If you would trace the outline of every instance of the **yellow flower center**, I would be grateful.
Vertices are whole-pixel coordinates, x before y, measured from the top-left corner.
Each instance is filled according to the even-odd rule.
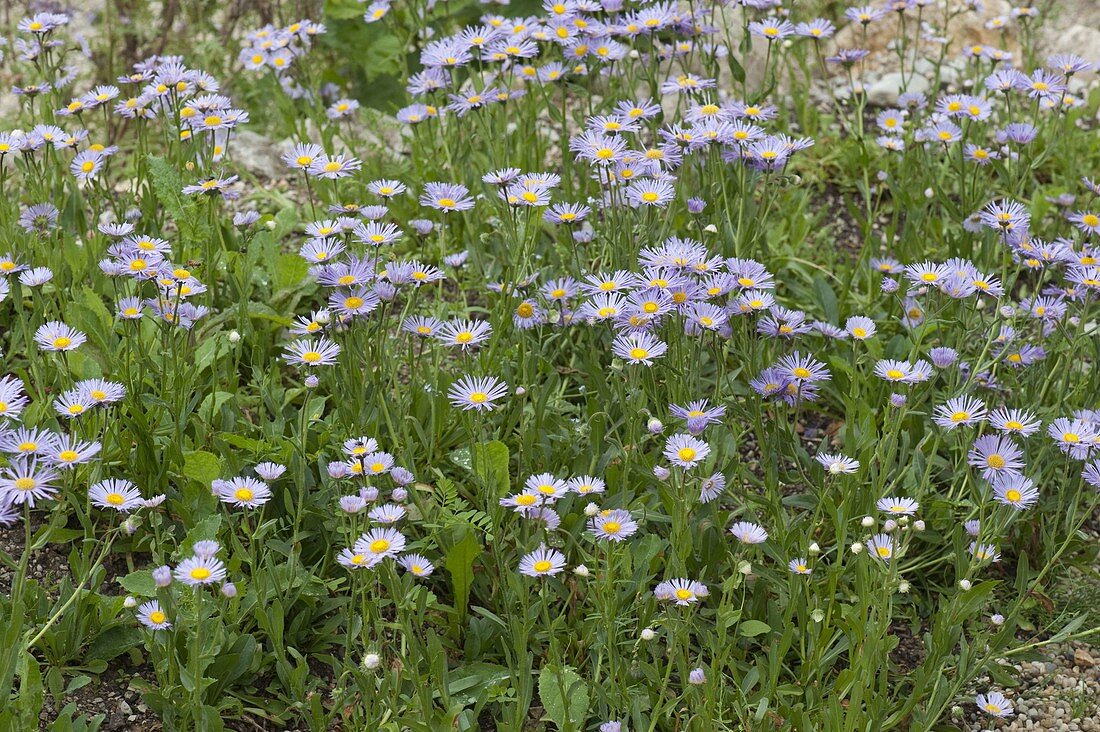
[[[695,459],[697,453],[696,450],[690,447],[683,447],[678,450],[677,455],[680,460],[684,462],[689,462]]]
[[[67,463],[72,462],[78,459],[79,455],[76,451],[70,450],[62,450],[58,455],[58,459],[62,461]]]
[[[26,477],[22,477],[15,479],[14,486],[17,490],[24,491],[32,490],[36,486],[36,482],[34,478]]]
[[[630,350],[630,358],[637,360],[643,360],[649,356],[648,350],[639,347],[635,347]]]
[[[552,563],[547,560],[541,560],[533,563],[533,568],[535,572],[544,573],[549,571],[552,567]]]
[[[253,491],[247,488],[238,488],[234,493],[235,498],[240,501],[249,501],[253,500],[254,496]]]
[[[1080,438],[1078,434],[1072,432],[1068,432],[1063,435],[1063,441],[1070,443],[1075,443],[1080,441]]]
[[[891,553],[891,549],[887,546],[879,546],[876,550],[879,557],[884,558],[888,558]]]
[[[970,413],[963,411],[957,411],[951,415],[951,422],[958,423],[964,421],[970,418]]]
[[[377,539],[370,544],[370,551],[376,554],[386,552],[390,547],[390,542],[385,539]]]
[[[1006,492],[1005,496],[1008,501],[1012,502],[1016,502],[1021,501],[1022,495],[1019,490],[1011,489]]]
[[[466,331],[458,333],[455,337],[456,342],[464,344],[472,341],[474,336],[472,332]]]
[[[208,568],[200,566],[192,569],[189,576],[193,579],[200,582],[209,579],[212,574]]]
[[[113,506],[118,506],[122,505],[125,501],[124,497],[118,493],[110,493],[105,496],[105,502]]]
[[[811,376],[811,372],[807,369],[803,367],[797,367],[792,370],[792,373],[796,378],[803,379],[809,378]]]
[[[999,469],[1004,467],[1006,463],[1005,458],[998,454],[989,455],[986,460],[988,467],[995,469]]]
[[[617,534],[622,528],[620,523],[613,521],[608,521],[603,524],[602,528],[605,533],[612,534]]]
[[[363,298],[353,296],[347,298],[344,303],[346,308],[350,309],[354,309],[358,308],[362,306],[364,302]]]
[[[322,359],[322,355],[316,351],[308,351],[302,354],[302,360],[308,363],[317,363]]]
[[[535,496],[528,494],[523,494],[516,497],[516,504],[522,506],[530,506],[535,504],[537,500]]]
[[[166,614],[161,611],[152,611],[148,617],[150,622],[154,624],[161,624],[165,622],[167,618]]]
[[[70,346],[72,342],[70,338],[62,336],[54,339],[53,342],[53,346],[57,348],[66,348]]]
[[[456,202],[454,199],[448,198],[440,198],[437,202],[439,206],[446,207],[451,207],[455,206]]]
[[[692,598],[694,594],[690,589],[682,588],[675,591],[675,595],[677,599],[682,600],[688,600]]]

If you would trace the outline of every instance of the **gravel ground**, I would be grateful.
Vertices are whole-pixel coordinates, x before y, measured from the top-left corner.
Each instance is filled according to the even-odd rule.
[[[972,704],[966,714],[962,729],[972,732],[983,730],[1055,730],[1059,732],[1100,732],[1100,664],[1089,644],[1075,643],[1048,647],[1047,652],[1049,660],[1043,662],[1033,661],[1011,664],[1021,685],[1016,689],[1003,691],[1015,705],[1016,713],[1014,718],[992,722],[989,717],[978,718]],[[976,689],[987,688],[978,683]]]

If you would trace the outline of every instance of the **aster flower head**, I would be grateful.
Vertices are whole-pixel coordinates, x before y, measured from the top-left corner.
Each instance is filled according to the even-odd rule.
[[[318,339],[302,339],[293,342],[284,347],[284,359],[289,363],[308,367],[327,366],[334,365],[341,351],[341,346],[323,336]]]
[[[538,549],[523,556],[520,561],[519,566],[520,573],[532,577],[541,577],[552,576],[563,571],[566,563],[565,556],[558,550],[549,548],[541,544]]]
[[[877,509],[889,515],[900,516],[910,516],[915,514],[919,509],[919,502],[913,499],[906,497],[887,497],[879,500],[876,504]]]
[[[405,554],[398,558],[397,563],[407,572],[417,577],[427,577],[431,575],[434,570],[434,565],[426,558],[419,554]]]
[[[637,532],[638,525],[629,512],[620,508],[601,512],[589,520],[588,531],[596,538],[616,542],[622,542]]]
[[[654,595],[657,600],[664,602],[671,602],[679,606],[689,606],[709,596],[709,591],[704,583],[684,578],[676,578],[661,582],[654,588]]]
[[[213,493],[224,503],[246,508],[257,508],[270,500],[272,494],[269,487],[263,482],[255,478],[247,477],[237,477],[229,480],[215,480],[212,486]]]
[[[1002,693],[995,691],[990,691],[983,694],[977,694],[975,698],[975,702],[979,710],[985,714],[998,718],[1007,718],[1014,715],[1014,709],[1013,705]]]
[[[995,429],[1006,434],[1016,434],[1026,437],[1036,433],[1041,427],[1041,422],[1031,413],[1025,410],[1001,408],[992,412],[989,416],[990,425]]]
[[[506,397],[508,389],[507,385],[495,377],[480,377],[464,376],[452,384],[448,391],[448,396],[453,406],[464,410],[491,411],[498,406],[495,402]]]
[[[74,350],[87,341],[87,337],[83,333],[59,321],[49,321],[37,329],[34,336],[35,341],[45,351],[67,351]]]
[[[995,500],[1000,503],[1011,507],[1017,510],[1025,510],[1036,504],[1039,498],[1039,491],[1032,481],[1021,474],[1017,473],[994,477],[993,490]]]
[[[32,457],[21,456],[13,459],[7,467],[0,470],[0,505],[10,506],[26,504],[32,509],[38,501],[54,499],[58,489],[53,484],[60,475],[48,465],[40,464]]]
[[[972,396],[961,396],[949,400],[946,404],[935,407],[933,414],[933,421],[938,425],[947,429],[951,430],[961,426],[968,426],[977,424],[986,419],[987,415],[986,407],[982,401]]]
[[[406,537],[394,528],[384,527],[373,529],[359,537],[353,547],[355,554],[360,554],[366,557],[366,565],[371,568],[387,558],[396,557],[406,546]]]
[[[688,434],[676,434],[668,439],[663,453],[666,459],[685,470],[689,470],[704,460],[710,453],[710,448],[708,444]]]
[[[812,570],[807,559],[803,557],[798,557],[791,559],[788,563],[788,568],[791,573],[802,575],[808,575],[812,574]]]
[[[885,563],[889,563],[894,558],[895,548],[895,544],[893,539],[889,534],[879,533],[870,538],[866,543],[870,555],[880,560]]]
[[[667,352],[667,345],[652,334],[646,331],[624,333],[617,336],[612,346],[613,353],[618,357],[623,359],[632,364],[652,365],[654,359],[659,358]]]
[[[152,630],[160,630],[169,629],[173,626],[158,601],[154,600],[142,604],[138,607],[136,615],[139,622],[146,627]]]
[[[822,465],[828,473],[835,475],[842,474],[849,474],[857,472],[860,465],[859,461],[840,454],[822,453],[815,457],[816,461]]]
[[[220,582],[225,579],[227,572],[223,562],[211,555],[203,556],[197,555],[186,559],[177,566],[173,573],[176,580],[189,586],[209,585]]]
[[[425,184],[424,192],[418,200],[422,206],[430,207],[443,212],[464,211],[474,207],[474,199],[468,195],[469,191],[464,185],[453,183],[430,182]]]
[[[999,435],[985,435],[977,439],[968,453],[968,463],[973,466],[979,468],[983,477],[987,480],[992,481],[1012,475],[1019,474],[1024,466],[1022,450],[1018,446],[1010,437]]]
[[[127,513],[142,506],[142,498],[138,489],[130,481],[121,479],[108,479],[92,485],[89,489],[89,498],[92,504],[100,508],[116,510],[121,513]]]
[[[743,544],[760,544],[767,540],[768,536],[767,531],[760,525],[750,522],[741,521],[734,524],[730,528],[730,532],[737,540]]]

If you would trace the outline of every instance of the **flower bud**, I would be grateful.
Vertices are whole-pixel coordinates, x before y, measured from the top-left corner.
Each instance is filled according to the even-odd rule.
[[[221,590],[222,595],[228,598],[235,598],[238,592],[234,583],[227,582],[222,585]]]
[[[127,596],[124,600],[123,604],[125,608],[131,608],[136,607],[138,603],[136,599],[131,596]]]
[[[319,377],[315,375],[310,375],[306,378],[304,383],[307,388],[313,389],[319,385]]]
[[[706,678],[704,668],[698,667],[690,671],[689,676],[689,683],[696,685],[701,685],[706,682]]]
[[[585,565],[581,564],[574,568],[573,573],[580,577],[589,577],[590,573],[589,569]]]
[[[709,224],[703,229],[708,233],[714,234],[718,232],[717,227],[713,224]]]
[[[586,516],[591,517],[595,516],[600,511],[599,507],[596,503],[590,502],[585,507],[584,512]]]
[[[667,468],[663,466],[658,465],[653,468],[654,476],[659,480],[664,481],[670,476],[670,472]]]
[[[647,423],[647,430],[652,434],[660,434],[663,430],[663,423],[659,419],[655,418],[650,418]]]
[[[809,554],[816,554],[820,553],[820,546],[815,542],[808,547]]]
[[[883,528],[884,532],[889,533],[893,532],[897,527],[897,523],[893,519],[889,519],[884,523]]]
[[[961,579],[958,584],[960,589],[964,591],[968,591],[972,588],[972,584],[970,580],[966,579]]]
[[[1004,624],[1005,620],[1004,616],[998,613],[994,614],[990,617],[990,622],[996,626],[1000,626]]]
[[[364,656],[362,663],[363,668],[367,670],[372,670],[378,668],[381,662],[380,655],[373,653],[369,653]]]
[[[515,395],[518,396],[523,396],[526,394],[526,390],[523,386],[518,386],[515,390]]]
[[[646,627],[640,633],[640,638],[645,641],[650,641],[654,639],[656,635],[655,631],[651,628]]]
[[[820,623],[824,619],[825,613],[820,609],[815,609],[811,614],[811,619],[815,622]]]
[[[915,520],[912,527],[914,531],[921,532],[925,530],[926,526],[925,522],[922,520]]]
[[[233,329],[228,335],[228,339],[230,343],[236,344],[241,340],[241,336],[239,332]]]
[[[869,528],[874,526],[875,520],[873,516],[865,516],[861,521],[861,526],[865,528]]]
[[[748,561],[741,561],[738,566],[738,570],[742,575],[747,576],[752,574],[753,569],[751,563]]]
[[[898,592],[904,594],[908,594],[911,588],[909,581],[901,581],[898,585]]]
[[[162,566],[152,570],[152,577],[157,588],[163,588],[169,586],[172,581],[172,575],[171,568],[167,566]]]
[[[855,542],[850,546],[850,550],[853,555],[857,555],[861,553],[864,549],[864,545],[860,542]]]
[[[402,487],[398,487],[393,489],[391,493],[391,497],[394,501],[399,502],[403,502],[407,499],[408,495],[407,489]]]

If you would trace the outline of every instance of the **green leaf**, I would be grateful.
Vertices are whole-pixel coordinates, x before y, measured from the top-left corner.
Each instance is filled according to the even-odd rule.
[[[121,625],[110,628],[99,635],[90,645],[84,659],[109,661],[127,652],[131,649],[141,644],[143,637],[143,632],[140,628],[130,625]]]
[[[583,729],[589,706],[589,693],[587,685],[571,667],[565,667],[558,669],[545,665],[539,673],[539,697],[546,712],[546,717],[555,723],[559,730],[570,729]]]
[[[194,481],[207,486],[221,475],[221,466],[217,456],[205,451],[195,451],[185,454],[184,459],[183,476]]]
[[[153,597],[156,593],[156,586],[151,574],[151,570],[145,569],[132,572],[119,580],[119,583],[128,593],[145,597]]]
[[[185,204],[182,193],[183,184],[177,170],[163,158],[157,156],[149,155],[148,162],[150,177],[157,197],[171,216],[179,222],[185,218],[184,208]]]
[[[755,637],[770,632],[772,629],[768,624],[758,620],[746,620],[739,625],[739,634],[745,637]]]
[[[298,255],[281,254],[277,261],[275,271],[275,280],[276,290],[283,290],[292,288],[299,284],[308,274],[308,263]]]
[[[476,473],[483,484],[492,489],[494,495],[502,496],[508,493],[511,487],[509,473],[509,451],[507,446],[502,442],[495,440],[482,444],[476,445],[474,454]]]
[[[839,323],[839,313],[836,294],[828,283],[821,275],[814,277],[813,286],[816,301],[822,309],[828,322],[835,324]]]
[[[465,617],[468,607],[470,593],[474,577],[473,564],[482,551],[482,547],[473,529],[469,527],[459,527],[461,538],[447,551],[444,560],[444,565],[451,575],[456,610],[460,619]]]

